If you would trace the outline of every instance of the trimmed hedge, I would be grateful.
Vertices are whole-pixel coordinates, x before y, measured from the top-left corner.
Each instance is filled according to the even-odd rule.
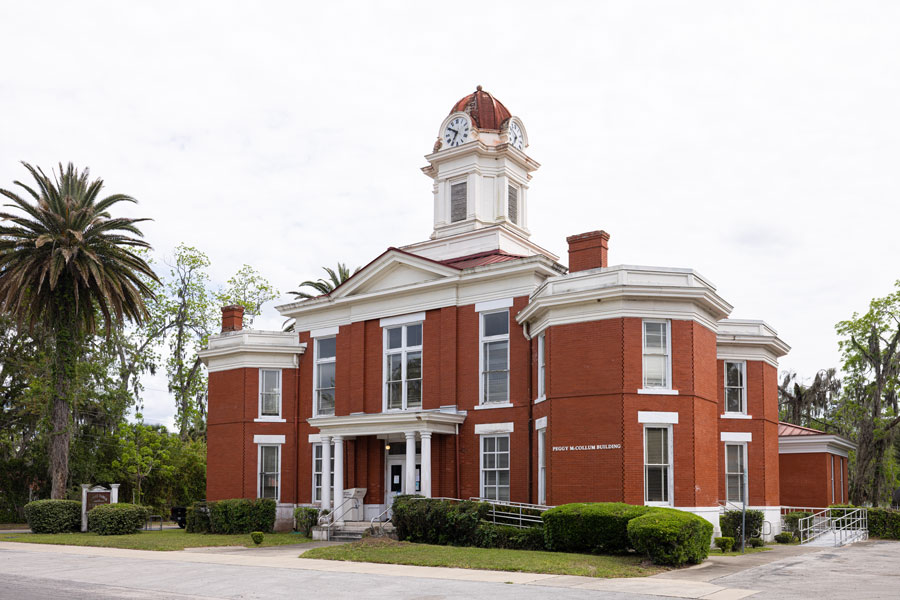
[[[735,539],[733,537],[725,536],[723,537],[715,537],[714,542],[715,546],[719,548],[723,553],[727,553],[734,547],[735,543]]]
[[[319,516],[319,508],[299,506],[294,509],[295,531],[299,532],[306,536],[310,536],[313,527],[317,525]]]
[[[479,524],[486,518],[490,505],[482,502],[466,501],[454,502],[432,499],[414,499],[423,497],[410,495],[404,495],[394,498],[392,522],[396,528],[399,539],[420,543],[463,546],[477,546],[479,541]]]
[[[722,536],[727,537],[731,537],[735,540],[741,539],[742,511],[738,510],[730,510],[720,516],[720,524]],[[764,519],[764,513],[759,510],[746,510],[746,525],[748,538],[756,535],[762,531]]]
[[[794,533],[787,531],[785,531],[775,535],[774,538],[777,543],[784,544],[793,542],[794,538]]]
[[[259,531],[266,533],[273,531],[276,514],[276,502],[271,499],[251,499],[241,498],[208,502],[210,532],[218,534],[241,534]]]
[[[62,532],[79,531],[81,522],[81,502],[68,500],[52,500],[48,499],[32,501],[25,505],[24,510],[26,520],[33,533],[49,533],[53,534]]]
[[[667,508],[656,508],[629,521],[627,527],[628,537],[633,548],[638,552],[647,556],[656,564],[678,566],[687,563],[699,563],[707,558],[714,527],[712,523],[694,514]]]
[[[143,506],[125,503],[98,505],[87,513],[88,521],[88,530],[101,535],[121,535],[133,533],[143,528],[150,513],[149,509]]]
[[[525,550],[546,550],[544,528],[540,526],[525,528],[489,523],[480,523],[478,530],[478,546],[484,548],[491,548]]]
[[[875,507],[864,507],[867,511],[867,519],[869,536],[884,539],[900,539],[900,510]],[[851,505],[844,504],[844,505],[831,505],[833,516],[842,516],[846,513],[859,508]],[[842,511],[835,509],[846,509],[848,510]]]
[[[632,505],[621,503],[575,503],[558,506],[542,513],[547,548],[554,551],[582,553],[616,553],[627,552],[632,546],[629,539],[628,524],[631,520],[658,509],[652,507]]]
[[[210,533],[210,524],[209,509],[206,502],[196,502],[186,510],[186,533]]]
[[[804,511],[794,511],[783,516],[786,529],[793,534],[798,535],[799,533],[799,521],[803,518],[811,517],[813,513]]]

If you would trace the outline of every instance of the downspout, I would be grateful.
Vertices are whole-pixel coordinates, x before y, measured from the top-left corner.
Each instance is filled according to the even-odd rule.
[[[299,482],[301,470],[300,466],[301,462],[301,452],[299,428],[300,412],[300,362],[302,355],[297,354],[296,382],[295,409],[294,427],[294,431],[296,443],[295,483],[295,505],[299,505]]]
[[[460,471],[460,460],[459,437],[459,425],[458,423],[455,425],[456,429],[456,434],[454,438],[455,447],[456,467],[456,498],[461,498]]]
[[[530,335],[530,325],[526,322],[523,328],[523,332],[526,338],[529,342],[528,363],[527,391],[528,413],[528,473],[527,477],[528,495],[528,503],[533,505],[533,470],[534,466],[533,453],[534,449],[533,432],[534,425],[533,414],[532,388],[533,370],[533,340]]]

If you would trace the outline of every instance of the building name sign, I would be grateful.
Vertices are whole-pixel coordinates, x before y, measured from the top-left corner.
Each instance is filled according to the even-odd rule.
[[[592,444],[590,445],[560,446],[553,446],[551,450],[555,452],[574,451],[590,451],[599,450],[620,449],[622,444]]]

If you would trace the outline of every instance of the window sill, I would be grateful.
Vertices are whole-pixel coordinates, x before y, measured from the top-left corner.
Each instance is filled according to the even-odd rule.
[[[515,406],[511,403],[507,402],[508,403],[497,403],[483,404],[475,406],[473,410],[480,410],[502,408],[506,408]]]
[[[669,502],[645,502],[644,504],[645,506],[660,507],[672,507],[672,504]]]
[[[274,423],[285,423],[286,419],[281,418],[277,417],[262,417],[254,419],[254,422],[259,423],[267,422]]]
[[[534,404],[538,404],[545,401],[546,400],[546,396],[540,396],[534,400]]]
[[[660,388],[642,388],[637,390],[637,393],[643,395],[679,395],[679,390]]]
[[[740,413],[726,413],[721,415],[721,418],[726,419],[751,419],[754,418],[750,415]]]
[[[312,418],[328,417],[332,417],[336,415],[333,411],[332,413],[319,413],[313,414]]]

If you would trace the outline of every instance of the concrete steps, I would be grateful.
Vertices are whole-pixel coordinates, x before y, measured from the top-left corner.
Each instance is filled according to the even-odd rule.
[[[367,521],[345,521],[329,528],[317,527],[313,527],[313,539],[319,539],[331,541],[351,542],[360,540],[367,535],[381,535],[382,531],[387,536],[391,537],[395,536],[393,524],[389,522],[376,524],[376,531],[373,532],[371,523]]]

